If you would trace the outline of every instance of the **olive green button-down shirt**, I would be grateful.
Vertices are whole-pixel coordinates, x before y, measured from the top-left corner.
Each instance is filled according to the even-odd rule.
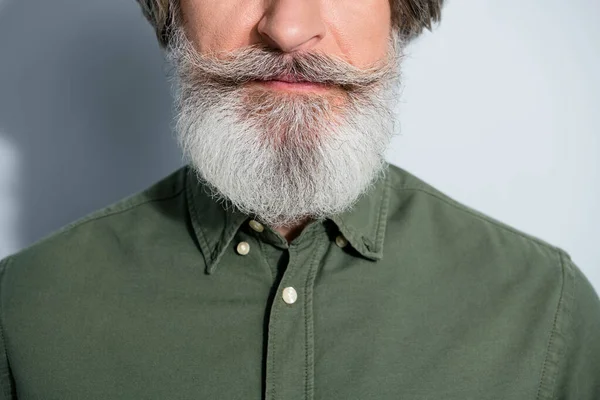
[[[463,206],[403,170],[390,166],[385,176],[347,213],[310,224],[290,245],[279,234],[212,200],[187,166],[146,190],[78,221],[0,263],[0,398],[25,400],[140,399],[394,400],[501,400],[600,400],[600,302],[592,287],[565,252]]]

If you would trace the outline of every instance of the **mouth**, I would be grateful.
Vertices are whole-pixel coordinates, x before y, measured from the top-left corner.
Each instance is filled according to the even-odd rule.
[[[285,74],[269,79],[255,81],[256,84],[269,89],[285,91],[300,92],[325,92],[333,88],[332,86],[327,84],[315,82],[310,82],[299,77],[289,74]]]

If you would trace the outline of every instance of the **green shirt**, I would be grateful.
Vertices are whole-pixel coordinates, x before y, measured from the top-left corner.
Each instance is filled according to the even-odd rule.
[[[463,206],[403,170],[390,166],[384,176],[350,212],[310,224],[290,245],[274,231],[214,201],[187,166],[144,191],[82,219],[2,262],[0,290],[0,398],[25,400],[140,399],[254,399],[281,400],[308,399],[513,400],[541,399],[600,400],[600,301],[587,280],[565,252]]]

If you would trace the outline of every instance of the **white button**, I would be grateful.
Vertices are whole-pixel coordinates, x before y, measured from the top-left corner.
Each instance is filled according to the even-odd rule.
[[[260,223],[254,220],[250,220],[249,222],[249,226],[255,231],[259,233],[262,233],[264,230],[264,226]]]
[[[338,247],[343,248],[347,246],[348,245],[348,241],[347,240],[344,236],[340,235],[339,237],[338,235],[335,241]]]
[[[282,297],[284,301],[288,304],[294,304],[297,300],[298,296],[296,290],[292,287],[288,287],[283,290]]]
[[[246,242],[240,242],[237,247],[237,250],[238,254],[242,255],[246,255],[249,253],[250,249],[250,245]]]

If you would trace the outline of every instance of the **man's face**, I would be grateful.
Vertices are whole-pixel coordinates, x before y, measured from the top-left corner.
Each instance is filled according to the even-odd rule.
[[[167,52],[177,68],[178,98],[177,134],[182,148],[201,179],[205,181],[217,196],[230,202],[242,211],[272,226],[289,226],[308,218],[322,218],[347,210],[379,175],[384,165],[384,154],[393,131],[392,108],[398,84],[397,67],[403,46],[391,25],[390,3],[384,0],[181,0],[179,19]]]
[[[264,44],[285,53],[304,52],[321,52],[328,55],[338,57],[359,68],[369,66],[385,57],[388,51],[388,44],[391,28],[391,12],[389,0],[198,0],[180,0],[181,12],[188,37],[194,44],[197,50],[203,53],[229,52],[256,44]]]

